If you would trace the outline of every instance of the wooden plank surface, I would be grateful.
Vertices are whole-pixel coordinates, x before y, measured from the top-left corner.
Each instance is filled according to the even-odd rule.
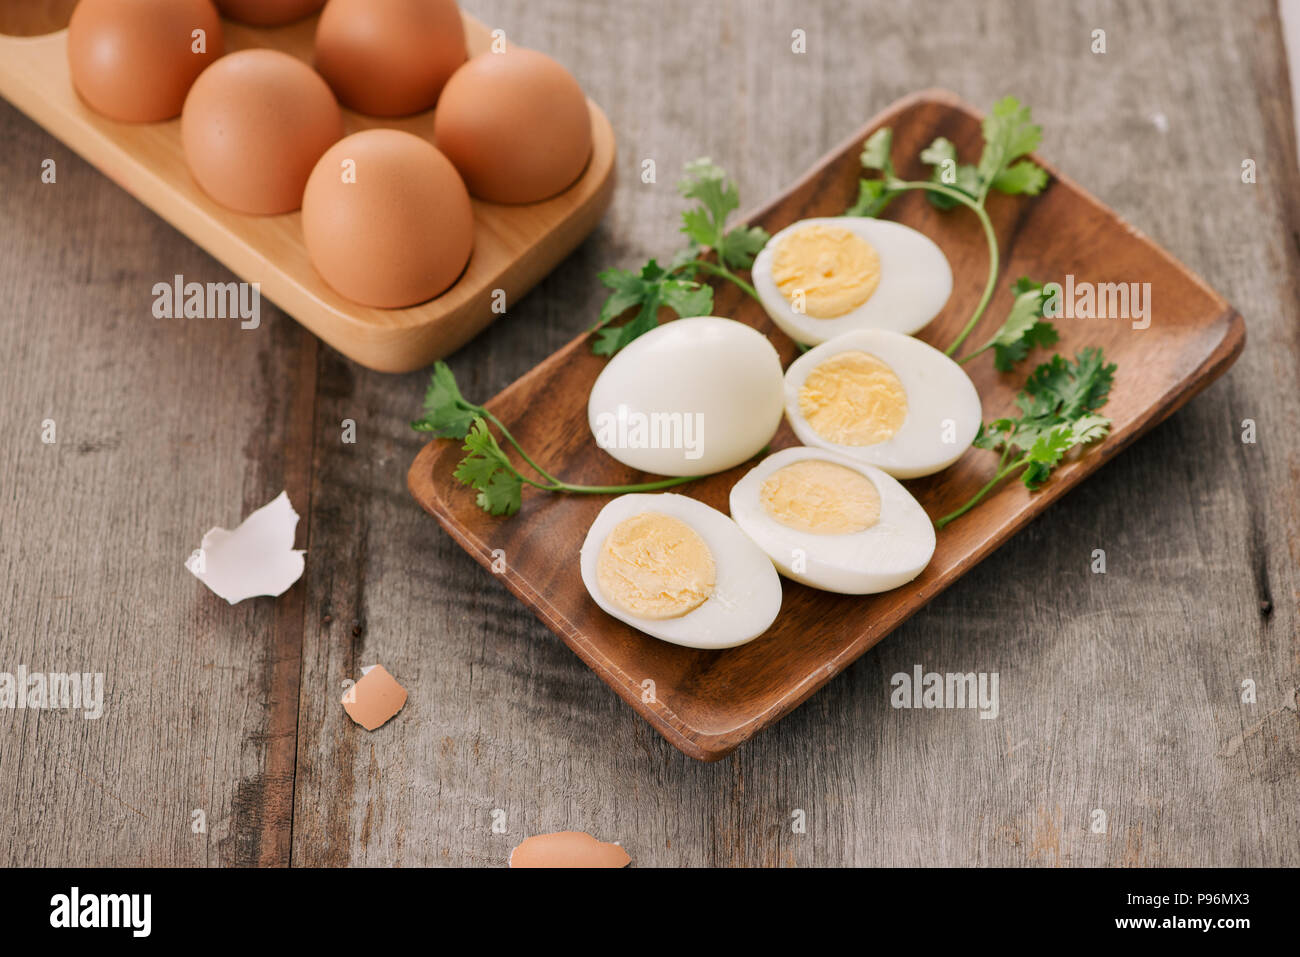
[[[566,62],[613,121],[620,144],[619,193],[601,229],[452,365],[470,395],[487,398],[588,325],[601,299],[594,272],[676,248],[676,172],[687,158],[709,153],[736,175],[748,206],[778,191],[881,106],[914,89],[942,85],[981,105],[1008,91],[1029,100],[1046,132],[1042,154],[1199,272],[1246,316],[1249,344],[1230,374],[1069,496],[793,714],[717,765],[700,765],[673,750],[423,514],[404,491],[405,470],[422,441],[405,426],[417,408],[424,376],[373,374],[336,355],[268,306],[261,328],[150,316],[151,284],[179,273],[200,281],[229,279],[217,264],[8,106],[0,103],[0,319],[6,340],[0,384],[0,668],[105,671],[107,706],[98,721],[58,712],[0,712],[0,861],[6,864],[499,864],[524,835],[573,827],[624,843],[637,864],[1300,864],[1300,514],[1294,495],[1300,475],[1300,312],[1297,171],[1285,61],[1272,4],[998,3],[976,5],[626,2],[595,18],[582,0],[477,2],[468,11]],[[210,524],[230,525],[285,487],[302,515],[297,544],[309,549],[305,579],[282,598],[228,606],[197,584],[180,564]],[[936,671],[998,671],[1002,711],[989,722],[968,711],[898,711],[889,706],[890,676],[919,664]],[[379,660],[411,691],[404,713],[373,735],[352,727],[337,702],[344,680]],[[56,159],[58,183],[40,183],[40,162]],[[808,53],[790,53],[792,30],[807,31]],[[57,420],[57,444],[39,441],[44,418]],[[644,158],[657,161],[658,183],[640,182]],[[1094,29],[1106,30],[1107,54],[1089,52]],[[1107,574],[1089,571],[1095,548],[1107,551]],[[1242,160],[1257,162],[1258,183],[1241,183]],[[1255,420],[1258,443],[1241,443],[1242,419]],[[341,441],[343,419],[357,422],[357,443]],[[1257,703],[1240,702],[1245,679],[1257,685]],[[193,810],[205,810],[207,833],[192,832]],[[1106,812],[1106,833],[1089,830],[1096,809]]]

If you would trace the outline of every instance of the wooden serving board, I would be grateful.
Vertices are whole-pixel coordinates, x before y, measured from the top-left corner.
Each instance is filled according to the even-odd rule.
[[[587,595],[577,570],[580,544],[606,497],[547,495],[526,490],[521,511],[511,518],[491,518],[474,505],[474,493],[451,480],[451,471],[462,455],[457,442],[435,441],[420,451],[408,474],[411,493],[470,554],[491,569],[494,550],[503,550],[505,584],[615,690],[676,747],[699,760],[719,760],[760,729],[781,718],[1104,463],[1222,374],[1244,347],[1244,322],[1236,311],[1197,277],[1092,196],[1045,164],[1053,179],[1038,198],[994,196],[987,203],[1003,249],[1003,276],[992,305],[965,348],[972,348],[990,336],[1010,309],[1010,279],[1023,275],[1047,281],[1150,282],[1153,306],[1149,328],[1136,330],[1124,319],[1058,319],[1062,355],[1097,345],[1119,366],[1109,401],[1102,411],[1114,421],[1109,438],[1058,469],[1043,489],[1033,494],[1012,478],[972,511],[940,532],[933,560],[918,580],[891,592],[869,597],[840,596],[785,581],[782,612],[768,633],[746,646],[719,652],[695,651],[655,640],[603,613]],[[586,421],[587,393],[606,361],[592,355],[586,337],[576,339],[487,403],[541,464],[570,482],[601,484],[646,481],[596,447]],[[747,218],[773,232],[801,218],[840,214],[856,198],[861,144],[879,126],[894,127],[894,156],[903,178],[922,178],[929,173],[913,158],[939,134],[953,140],[963,158],[977,156],[982,144],[979,116],[950,93],[931,91],[903,99],[875,118],[781,196]],[[919,338],[943,346],[951,342],[977,302],[987,275],[986,247],[976,218],[965,210],[939,212],[917,191],[895,199],[887,215],[922,231],[939,243],[954,268],[953,298]],[[906,484],[933,518],[954,510],[989,480],[995,469],[996,455],[973,448],[950,469]],[[1013,410],[1013,398],[1032,367],[1052,351],[1038,350],[1014,373],[998,374],[988,353],[965,366],[980,393],[986,421]],[[753,325],[771,338],[787,365],[797,349],[742,292],[727,284],[716,288],[715,312]],[[745,465],[672,491],[688,493],[726,513],[730,488],[750,466]],[[798,444],[784,422],[772,448]],[[645,679],[654,681],[654,697],[642,696]]]
[[[537,204],[506,206],[474,200],[475,246],[469,265],[455,285],[434,300],[409,308],[389,310],[358,305],[334,292],[313,269],[302,239],[300,212],[268,217],[234,213],[211,200],[194,182],[183,159],[179,119],[153,124],[123,124],[101,117],[84,105],[72,86],[66,61],[66,30],[35,37],[0,35],[0,94],[244,279],[261,284],[261,293],[343,354],[377,371],[402,372],[420,368],[458,348],[493,321],[492,290],[504,289],[507,304],[514,303],[565,257],[595,228],[613,196],[615,145],[612,127],[599,107],[589,101],[593,127],[593,153],[583,176],[563,194]],[[311,63],[316,16],[279,28],[254,28],[223,20],[226,52],[256,46],[281,50]],[[398,119],[367,117],[344,109],[346,132],[375,127],[399,128],[433,140],[431,112]],[[26,33],[42,26],[26,3],[0,0],[0,29]],[[466,14],[464,18],[471,56],[489,49],[489,29]],[[64,26],[72,5],[64,3],[52,8]],[[171,281],[173,273],[165,262],[158,263],[159,280]],[[212,277],[186,276],[186,280],[207,281]]]

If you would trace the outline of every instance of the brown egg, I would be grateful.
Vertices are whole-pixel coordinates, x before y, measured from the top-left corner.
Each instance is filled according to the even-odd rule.
[[[258,26],[276,26],[293,22],[317,11],[324,5],[325,0],[216,0],[217,5],[223,15],[243,23]]]
[[[569,187],[583,172],[592,149],[591,121],[586,98],[573,76],[555,60],[541,53],[512,45],[502,53],[489,52],[475,57],[453,75],[445,87],[435,113],[435,141],[456,166],[474,196],[493,202],[514,204],[534,202],[550,197]]]
[[[329,87],[312,68],[288,54],[266,49],[249,49],[225,56],[200,75],[190,91],[183,110],[181,132],[185,158],[196,181],[215,200],[237,211],[256,214],[277,214],[300,208],[307,180],[321,155],[344,135],[343,116]]]
[[[526,839],[512,851],[508,864],[512,868],[624,868],[630,863],[630,857],[619,844],[602,842],[584,832],[567,831],[535,836]]]
[[[316,67],[329,82],[344,105],[365,114],[377,116],[402,116],[432,108],[449,77],[466,60],[467,52],[463,23],[455,0],[330,0],[319,20],[315,47]]]
[[[219,15],[210,0],[81,0],[69,21],[67,47],[72,83],[86,103],[97,112],[112,119],[130,122],[156,122],[179,115],[189,88],[199,74],[223,53],[223,37]]]
[[[308,180],[303,203],[302,228],[310,259],[326,282],[344,296],[364,305],[398,309],[428,300],[449,288],[461,274],[473,248],[473,215],[468,193],[451,163],[431,143],[407,132],[376,128],[345,137],[323,155]]]

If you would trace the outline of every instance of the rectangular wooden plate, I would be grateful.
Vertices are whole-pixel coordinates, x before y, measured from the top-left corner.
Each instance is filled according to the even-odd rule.
[[[892,592],[868,597],[837,596],[785,581],[782,611],[769,633],[748,645],[720,652],[689,650],[648,637],[600,611],[584,590],[577,567],[580,544],[606,497],[525,494],[522,510],[511,518],[491,518],[475,506],[473,493],[453,481],[450,474],[462,454],[458,442],[435,441],[421,451],[407,475],[411,493],[471,555],[490,568],[496,548],[503,551],[505,584],[614,689],[676,747],[699,760],[718,760],[765,726],[782,717],[1142,433],[1172,413],[1223,372],[1244,347],[1244,324],[1237,312],[1188,270],[1091,196],[1048,166],[1052,182],[1036,199],[995,195],[987,202],[1003,249],[1004,277],[989,312],[970,341],[974,345],[991,335],[1010,307],[1009,279],[1023,275],[1049,281],[1151,282],[1151,326],[1137,331],[1124,319],[1058,319],[1060,353],[1069,355],[1087,346],[1101,346],[1119,368],[1105,413],[1114,420],[1109,438],[1059,469],[1040,492],[1030,493],[1014,479],[939,534],[933,561],[917,580]],[[568,481],[597,484],[645,481],[597,448],[586,424],[586,397],[605,360],[592,355],[585,336],[569,344],[487,403],[538,461]],[[861,142],[881,125],[894,128],[894,157],[914,157],[938,135],[950,138],[965,158],[979,155],[980,117],[951,94],[932,90],[897,102],[823,160],[785,194],[747,218],[773,232],[802,218],[840,214],[856,197]],[[988,265],[979,223],[967,210],[938,212],[916,191],[895,200],[887,215],[926,233],[942,246],[954,269],[954,291],[949,304],[919,337],[944,346],[952,341],[982,292]],[[932,517],[946,514],[965,501],[993,475],[995,455],[974,448],[944,473],[905,483]],[[1029,368],[1050,353],[1040,349],[1015,374],[997,374],[987,353],[966,366],[981,396],[986,420],[1008,412]],[[786,363],[796,355],[795,345],[775,328],[760,307],[730,285],[717,288],[715,312],[750,324],[769,335]],[[726,513],[729,489],[750,466],[745,465],[679,489]],[[903,177],[920,178],[928,172],[910,158],[899,167]],[[798,444],[784,422],[772,448]],[[643,700],[643,680],[654,680],[654,701]]]
[[[493,320],[493,290],[502,289],[509,304],[522,296],[591,233],[609,204],[614,184],[615,141],[610,124],[599,107],[589,101],[593,127],[594,150],[584,174],[571,188],[550,200],[518,207],[474,201],[475,245],[469,266],[454,286],[434,300],[409,308],[388,310],[357,305],[334,292],[313,269],[302,240],[300,212],[274,216],[250,216],[223,208],[200,190],[191,177],[182,154],[179,119],[153,124],[122,124],[97,115],[83,103],[72,87],[66,60],[66,30],[39,37],[0,36],[0,94],[244,279],[261,284],[261,293],[339,351],[373,370],[402,372],[420,368],[463,345]],[[258,46],[278,49],[310,62],[317,17],[279,28],[253,28],[223,20],[226,51]],[[396,119],[366,117],[344,109],[347,133],[378,126],[402,129],[432,140],[432,113]],[[464,18],[471,55],[485,51],[491,39],[487,27],[465,14]],[[28,26],[21,4],[0,0],[0,30]],[[171,281],[170,266],[159,262],[159,280]]]

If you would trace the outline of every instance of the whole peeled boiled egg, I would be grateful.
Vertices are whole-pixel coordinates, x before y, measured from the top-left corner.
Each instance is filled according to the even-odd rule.
[[[653,637],[690,648],[723,649],[746,643],[763,634],[774,621],[781,606],[782,588],[772,562],[730,518],[698,500],[670,493],[622,495],[608,503],[596,517],[582,545],[580,559],[582,580],[594,601],[607,613]]]
[[[847,594],[871,594],[895,588],[917,577],[930,561],[936,545],[935,529],[923,508],[899,482],[881,470],[841,455],[816,448],[794,447],[769,455],[731,488],[730,512],[737,525],[766,553],[785,576],[818,589]]]
[[[476,56],[455,72],[444,89],[435,112],[435,141],[459,169],[472,195],[491,202],[517,204],[539,201],[560,193],[581,176],[592,150],[591,118],[586,98],[575,78],[559,63],[542,53],[510,44],[501,52],[492,51]]]
[[[321,9],[325,5],[325,0],[215,0],[223,15],[237,21],[256,26],[278,26],[298,20]]]
[[[221,58],[201,75],[190,90],[182,116],[182,142],[187,163],[198,184],[219,203],[239,211],[256,214],[277,214],[300,208],[307,180],[321,155],[344,134],[343,116],[327,83],[305,63],[285,53],[268,49],[247,49]]]
[[[631,341],[609,361],[594,383],[588,402],[589,425],[598,445],[619,461],[637,470],[671,476],[705,475],[731,468],[754,456],[770,442],[780,423],[783,406],[781,362],[772,344],[753,328],[723,317],[693,317],[668,322]]]
[[[474,243],[473,213],[468,193],[451,163],[429,142],[413,134],[390,129],[371,129],[341,139],[320,158],[307,181],[302,208],[303,235],[311,261],[326,282],[345,297],[362,304],[384,308],[411,306],[439,295],[456,281],[469,259]]]
[[[786,414],[795,433],[803,444],[829,449],[879,468],[897,478],[919,477],[939,471],[956,461],[970,445],[981,425],[982,411],[977,389],[959,365],[941,352],[913,337],[881,329],[865,329],[841,335],[808,351],[791,364],[785,375]]]
[[[111,119],[128,122],[159,122],[179,115],[192,82],[224,52],[220,16],[210,0],[81,0],[73,12],[68,26],[67,53],[72,83],[82,98],[93,110]]]
[[[368,115],[389,117],[413,114],[433,107],[448,79],[468,57],[463,23],[456,0],[330,0],[319,18],[315,42],[315,64],[345,106]]]
[[[808,219],[795,223],[773,236],[756,258],[752,270],[754,287],[766,312],[783,331],[800,344],[816,345],[849,331],[871,327],[911,334],[929,323],[945,305],[952,291],[952,271],[941,249],[922,233],[893,221],[848,216]]]

